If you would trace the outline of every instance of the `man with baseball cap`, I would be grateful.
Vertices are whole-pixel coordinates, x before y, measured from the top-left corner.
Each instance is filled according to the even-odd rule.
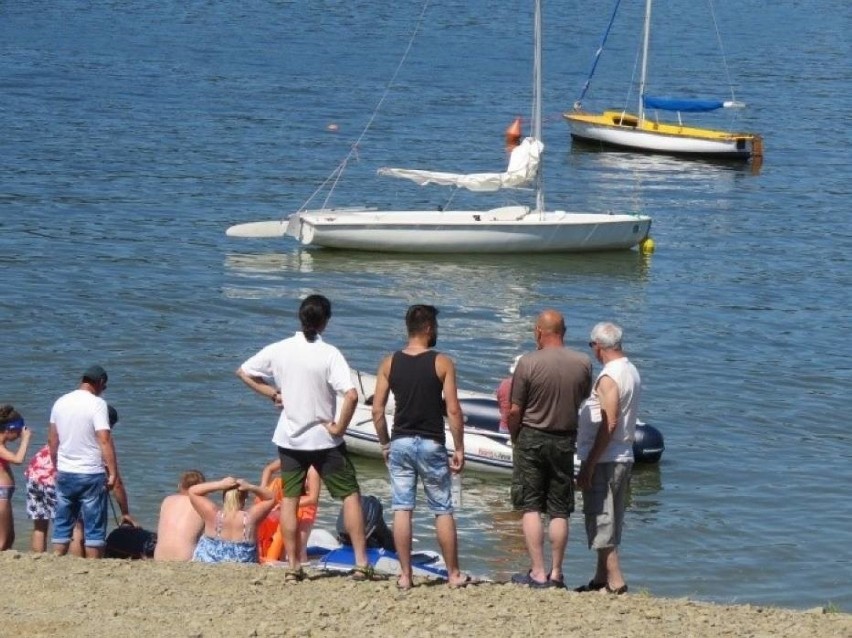
[[[55,555],[67,554],[76,520],[81,516],[85,526],[85,557],[90,558],[102,558],[106,541],[109,493],[118,478],[118,469],[106,402],[101,396],[107,387],[108,375],[102,366],[94,365],[84,370],[79,388],[64,395],[55,402],[50,415],[48,442],[53,463],[57,470],[56,481],[57,500],[52,541]]]

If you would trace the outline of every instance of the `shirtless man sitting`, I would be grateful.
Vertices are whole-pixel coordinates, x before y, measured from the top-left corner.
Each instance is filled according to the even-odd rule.
[[[157,534],[157,542],[153,559],[160,561],[190,561],[199,538],[204,529],[204,522],[190,503],[188,492],[190,487],[205,482],[205,477],[200,471],[190,470],[182,474],[178,488],[179,492],[166,497],[161,506]]]

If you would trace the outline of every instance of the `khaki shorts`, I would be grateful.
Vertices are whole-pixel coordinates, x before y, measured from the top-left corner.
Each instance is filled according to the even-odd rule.
[[[623,463],[608,462],[596,464],[591,489],[583,491],[583,510],[589,548],[594,550],[616,547],[620,544],[631,474],[633,463]]]

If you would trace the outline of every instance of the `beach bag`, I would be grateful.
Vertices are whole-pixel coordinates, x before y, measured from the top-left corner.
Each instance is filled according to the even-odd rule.
[[[123,523],[109,534],[106,539],[105,558],[134,559],[153,558],[157,537],[157,533],[139,527],[135,527],[128,523]]]
[[[365,533],[367,541],[367,547],[380,548],[390,551],[396,551],[392,533],[387,526],[383,516],[383,508],[379,499],[371,495],[365,496],[361,495],[361,502],[365,526]],[[351,546],[351,540],[345,530],[342,507],[337,519],[336,527],[338,535],[338,539],[341,544]]]

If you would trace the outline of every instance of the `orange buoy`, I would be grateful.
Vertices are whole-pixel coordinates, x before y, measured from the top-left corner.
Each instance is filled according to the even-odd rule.
[[[258,524],[256,534],[260,563],[281,560],[284,548],[283,537],[280,529],[278,508],[276,507],[265,519]],[[283,499],[283,486],[281,478],[276,478],[267,487],[272,491],[276,505]]]
[[[282,533],[279,528],[274,534],[269,544],[265,553],[261,555],[260,563],[271,562],[283,560],[285,547]]]
[[[521,117],[517,117],[505,131],[505,138],[507,150],[511,150],[520,144],[522,135],[521,122]]]
[[[279,561],[284,559],[286,547],[280,527],[280,510],[276,506],[265,519],[258,524],[256,534],[259,558],[260,563]],[[297,518],[300,526],[307,524],[311,525],[315,522],[317,514],[317,505],[299,505],[297,512]],[[271,481],[267,487],[272,491],[275,502],[279,505],[283,497],[284,483],[280,477]]]

